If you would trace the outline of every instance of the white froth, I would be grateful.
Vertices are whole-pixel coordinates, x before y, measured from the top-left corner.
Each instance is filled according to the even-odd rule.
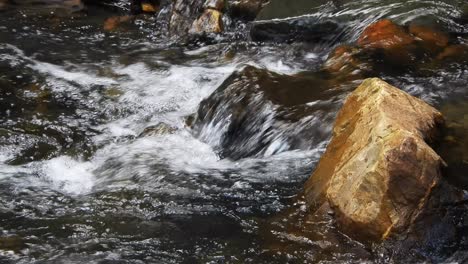
[[[91,191],[95,181],[94,176],[92,172],[95,165],[90,162],[79,162],[67,156],[61,156],[45,162],[42,168],[42,176],[46,181],[50,181],[54,188],[54,189],[68,193],[75,194],[82,194]]]

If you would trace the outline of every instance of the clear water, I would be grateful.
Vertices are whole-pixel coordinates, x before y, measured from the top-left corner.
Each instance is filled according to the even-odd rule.
[[[311,11],[311,15],[323,18],[336,18],[347,25],[340,43],[257,44],[228,34],[213,44],[194,47],[179,46],[154,29],[157,23],[155,17],[140,17],[133,23],[113,32],[103,31],[103,21],[114,14],[106,8],[90,8],[87,14],[60,16],[15,8],[0,12],[0,261],[7,263],[210,263],[333,262],[385,261],[386,257],[336,231],[329,219],[315,223],[302,223],[300,219],[305,207],[298,197],[303,182],[308,178],[326,145],[328,137],[312,140],[309,146],[296,149],[284,145],[280,135],[288,136],[304,123],[290,122],[275,133],[279,135],[262,154],[235,160],[222,158],[216,148],[216,138],[222,137],[223,129],[219,126],[203,127],[203,136],[196,135],[187,124],[187,118],[196,112],[201,101],[213,93],[234,71],[250,65],[289,76],[315,74],[330,51],[338,44],[354,41],[365,26],[382,17],[389,17],[401,23],[417,20],[435,23],[455,35],[459,43],[466,43],[466,8],[463,1],[353,1],[334,8],[326,3]],[[411,71],[395,74],[393,68],[385,69],[380,77],[442,109],[461,104],[452,119],[456,123],[466,119],[468,69],[466,61],[419,73]],[[333,97],[305,102],[309,105],[321,105],[323,119],[312,115],[307,118],[326,135],[330,135],[334,116],[345,96],[359,83],[360,79],[331,85],[328,89],[337,90]],[[174,133],[141,136],[144,129],[163,122],[176,129]],[[466,142],[466,121],[454,134],[461,150]],[[466,168],[466,160],[455,157],[449,161],[461,165],[457,175]],[[274,120],[278,107],[265,108]],[[274,121],[261,123],[267,127]]]

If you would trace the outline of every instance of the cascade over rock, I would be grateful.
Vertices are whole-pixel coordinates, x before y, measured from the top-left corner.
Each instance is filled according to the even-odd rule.
[[[331,122],[340,103],[333,104],[332,108],[326,101],[338,101],[342,91],[330,88],[330,83],[314,74],[304,76],[297,74],[292,76],[280,74],[251,66],[247,66],[241,70],[235,72],[207,98],[201,102],[198,111],[192,124],[192,130],[197,137],[213,146],[219,152],[222,157],[230,158],[235,160],[255,156],[266,156],[292,149],[307,149],[314,145],[311,140],[316,144],[327,139],[330,127],[324,121]]]
[[[443,117],[438,111],[419,99],[415,98],[377,78],[372,78],[364,81],[347,99],[336,120],[333,131],[333,137],[313,174],[305,184],[305,198],[311,208],[319,208],[321,204],[328,203],[335,212],[337,223],[341,229],[354,236],[379,240],[404,231],[411,227],[415,220],[424,213],[429,203],[436,206],[443,200],[456,200],[460,193],[447,187],[442,192],[440,187],[444,184],[441,171],[445,161],[428,145],[437,135],[439,126],[443,125]]]

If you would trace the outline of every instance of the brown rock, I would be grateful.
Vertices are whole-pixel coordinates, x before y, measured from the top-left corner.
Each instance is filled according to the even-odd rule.
[[[459,44],[457,45],[451,45],[446,47],[441,53],[437,55],[437,59],[439,60],[443,60],[451,58],[464,58],[468,56],[468,45]]]
[[[335,73],[340,73],[349,74],[357,70],[363,70],[369,67],[364,62],[358,59],[356,55],[360,52],[361,49],[345,45],[341,45],[331,52],[328,58],[324,64],[324,69],[330,72]]]
[[[194,21],[190,30],[189,33],[195,34],[212,33],[221,33],[223,30],[222,13],[216,10],[210,9],[206,9],[202,15],[196,20]]]
[[[359,237],[375,239],[384,239],[393,234],[407,229],[420,213],[431,195],[432,190],[438,185],[441,178],[440,168],[445,164],[438,154],[425,142],[437,136],[437,128],[443,121],[442,114],[421,100],[413,97],[377,78],[372,78],[364,81],[347,99],[337,117],[333,132],[333,137],[315,171],[305,185],[305,194],[308,204],[314,209],[327,201],[335,211],[337,224],[345,231]]]
[[[263,7],[268,1],[264,0],[237,0],[229,2],[229,6],[230,12],[233,17],[237,17],[246,19],[251,20],[253,20],[262,9]]]
[[[104,22],[104,24],[103,29],[106,31],[113,31],[117,29],[120,25],[124,23],[128,23],[132,21],[132,16],[115,16],[113,17],[107,18]]]
[[[429,27],[419,25],[415,24],[411,24],[409,27],[409,32],[415,36],[426,42],[428,42],[437,46],[439,46],[444,47],[448,45],[449,39],[448,35],[443,32],[438,31]]]
[[[158,6],[151,3],[148,3],[146,2],[141,4],[141,8],[142,12],[149,13],[156,13],[159,9],[159,7]]]
[[[411,44],[414,40],[413,36],[407,33],[404,28],[398,25],[387,19],[383,19],[376,22],[367,27],[363,32],[359,38],[357,43],[361,46],[369,48],[382,48],[384,49],[407,45]]]

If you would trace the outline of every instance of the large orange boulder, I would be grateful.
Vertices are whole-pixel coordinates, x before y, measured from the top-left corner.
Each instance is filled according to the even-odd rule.
[[[311,209],[318,208],[323,204],[328,204],[334,210],[338,226],[347,233],[362,238],[379,240],[408,229],[424,210],[434,191],[442,181],[441,170],[445,161],[427,144],[438,134],[438,128],[443,122],[443,117],[438,111],[424,102],[400,90],[377,78],[372,78],[364,81],[347,99],[336,120],[331,141],[328,146],[315,171],[305,185],[305,198]]]
[[[388,19],[382,19],[372,24],[366,28],[360,36],[357,42],[358,45],[368,48],[382,48],[384,49],[407,45],[412,43],[415,40],[413,36],[407,33],[403,27],[396,24]]]

